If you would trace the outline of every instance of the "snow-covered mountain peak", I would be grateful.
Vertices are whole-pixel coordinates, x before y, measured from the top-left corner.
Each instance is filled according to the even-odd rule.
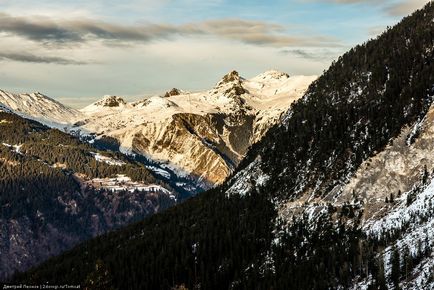
[[[276,70],[269,70],[265,72],[260,74],[257,76],[251,79],[253,81],[261,82],[273,80],[285,80],[290,78],[290,77],[287,73]]]
[[[171,90],[166,92],[164,96],[166,98],[168,98],[172,96],[176,96],[181,94],[184,92],[181,90],[176,88],[172,88]]]
[[[85,113],[94,112],[100,111],[108,108],[109,109],[115,109],[128,107],[130,106],[122,97],[111,95],[106,95],[101,99],[90,105],[80,110],[80,111]]]
[[[97,106],[108,107],[120,107],[127,104],[127,103],[122,97],[110,95],[106,95],[100,100],[94,103],[93,105]]]
[[[238,84],[245,79],[241,77],[237,71],[233,70],[224,76],[223,77],[216,85],[216,89],[217,88],[221,87],[229,83],[238,83]]]
[[[34,119],[48,125],[57,126],[57,125],[70,123],[81,117],[81,113],[74,109],[67,107],[55,100],[48,97],[40,92],[20,94],[15,94],[0,90],[0,102],[8,110],[30,119]]]
[[[176,103],[168,99],[171,97],[169,97],[163,96],[165,97],[157,96],[153,96],[147,99],[134,103],[133,107],[138,108],[145,108],[143,107],[152,108],[159,108],[161,109],[173,107],[179,107]],[[173,95],[176,96],[178,95]]]

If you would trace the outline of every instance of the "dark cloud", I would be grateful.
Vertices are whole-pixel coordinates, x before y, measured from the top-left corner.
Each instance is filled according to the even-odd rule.
[[[37,41],[54,41],[58,42],[69,41],[67,42],[76,41],[81,41],[83,40],[80,34],[64,27],[62,27],[49,19],[44,18],[32,17],[29,19],[22,17],[15,17],[4,13],[0,13],[0,31],[20,36]]]
[[[0,61],[8,60],[15,61],[33,63],[51,63],[65,65],[77,65],[86,64],[85,62],[77,61],[59,57],[41,56],[39,56],[27,53],[16,53],[0,52]]]
[[[335,38],[324,36],[290,36],[285,33],[285,28],[280,25],[266,22],[236,19],[224,19],[179,25],[163,24],[122,25],[87,19],[83,20],[55,20],[47,18],[29,17],[16,17],[0,12],[0,32],[12,35],[16,35],[30,40],[48,44],[61,44],[84,43],[91,40],[96,40],[122,42],[147,42],[160,39],[167,39],[178,36],[212,36],[224,39],[234,40],[249,44],[279,47],[296,46],[339,46],[339,41]]]
[[[341,54],[341,52],[336,50],[330,51],[332,50],[322,49],[318,50],[300,49],[286,49],[281,51],[281,53],[286,54],[290,54],[300,58],[317,61],[329,61],[334,59]]]

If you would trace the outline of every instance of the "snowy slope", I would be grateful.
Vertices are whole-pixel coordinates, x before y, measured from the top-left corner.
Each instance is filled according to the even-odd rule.
[[[55,126],[72,123],[76,119],[81,118],[81,113],[77,110],[67,107],[60,103],[38,92],[29,94],[14,94],[0,90],[0,105],[2,104],[7,108],[24,117],[36,120],[48,125]]]
[[[381,254],[381,258],[384,268],[386,283],[389,289],[393,289],[393,284],[391,283],[392,267],[392,254],[399,253],[400,264],[402,268],[405,268],[410,259],[414,261],[418,261],[418,265],[412,269],[408,271],[406,280],[400,282],[399,289],[434,289],[434,254],[430,250],[434,245],[434,179],[427,184],[422,184],[402,196],[396,200],[396,205],[383,217],[379,219],[372,219],[366,222],[364,228],[367,235],[373,239],[380,241],[388,240],[388,245]],[[367,285],[371,284],[371,276],[355,283],[354,289],[367,289]],[[407,200],[409,195],[414,195],[414,199],[410,204]]]

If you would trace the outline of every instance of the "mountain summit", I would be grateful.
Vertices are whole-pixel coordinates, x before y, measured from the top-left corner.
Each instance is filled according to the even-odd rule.
[[[127,104],[127,103],[122,97],[110,95],[106,95],[101,99],[90,105],[86,107],[81,110],[83,112],[88,112],[102,110],[105,108],[123,108],[128,105]]]
[[[27,94],[15,94],[0,90],[0,104],[2,104],[9,109],[22,116],[28,117],[39,121],[53,125],[67,124],[73,121],[81,115],[79,111],[65,106],[57,101],[46,96],[38,92]]]
[[[110,107],[119,107],[123,105],[126,105],[127,103],[123,98],[116,96],[112,96],[108,95],[110,96],[106,96],[101,100],[94,103],[95,106]]]
[[[233,82],[240,83],[243,79],[239,74],[236,70],[232,71],[227,74],[217,83],[216,87],[219,87],[225,84]]]
[[[260,81],[260,80],[264,81],[271,80],[276,80],[287,79],[291,77],[286,73],[275,70],[269,70],[255,77],[254,80]]]

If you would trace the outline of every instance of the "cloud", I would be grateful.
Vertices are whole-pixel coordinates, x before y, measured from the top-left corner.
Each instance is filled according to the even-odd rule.
[[[393,16],[400,16],[407,15],[422,7],[430,1],[428,0],[405,0],[407,1],[400,2],[386,7],[385,10],[387,13]]]
[[[295,49],[284,49],[279,52],[285,55],[290,55],[307,60],[322,62],[329,62],[334,59],[342,53],[344,52],[339,50],[319,49],[297,48]],[[346,48],[342,48],[343,51]]]
[[[76,102],[69,99],[64,102],[78,108],[91,103],[102,95],[111,94],[126,96],[132,101],[138,96],[152,95],[163,93],[172,87],[176,87],[189,91],[203,90],[212,87],[223,75],[232,70],[238,70],[244,77],[249,78],[270,69],[275,69],[287,72],[291,75],[311,75],[319,73],[330,64],[328,63],[304,59],[288,54],[279,53],[279,49],[263,46],[253,46],[237,42],[228,44],[218,39],[211,39],[207,42],[197,38],[189,39],[175,39],[169,42],[164,41],[152,42],[146,45],[135,45],[126,49],[121,47],[93,46],[81,48],[73,47],[71,52],[65,49],[65,54],[56,51],[56,56],[63,56],[75,59],[90,59],[92,63],[85,65],[72,65],[68,66],[44,64],[37,65],[37,70],[33,63],[6,61],[0,64],[0,88],[9,91],[23,92],[40,91],[51,97],[76,98]],[[35,54],[50,55],[41,50],[28,50]]]
[[[386,0],[304,0],[311,2],[324,2],[340,4],[357,4],[364,3],[378,6],[382,7],[383,11],[392,16],[404,16],[409,14],[413,12],[417,9],[421,8],[431,0],[400,0],[396,1]]]
[[[0,52],[0,59],[1,61],[8,60],[21,62],[34,63],[49,63],[65,65],[79,65],[86,64],[86,62],[72,60],[60,57],[40,56],[28,53],[16,53]]]
[[[387,28],[386,26],[382,25],[377,25],[369,28],[368,32],[370,37],[375,37],[382,34]]]
[[[308,37],[285,34],[285,27],[277,24],[267,22],[237,19],[222,19],[177,25],[169,24],[147,24],[125,25],[88,19],[76,20],[63,20],[44,17],[16,17],[0,12],[0,31],[8,35],[14,35],[45,44],[67,45],[84,43],[94,40],[117,42],[136,42],[147,43],[155,40],[168,39],[179,36],[209,36],[229,40],[239,41],[247,44],[278,47],[297,46],[339,46],[339,40],[326,36],[314,36]]]

